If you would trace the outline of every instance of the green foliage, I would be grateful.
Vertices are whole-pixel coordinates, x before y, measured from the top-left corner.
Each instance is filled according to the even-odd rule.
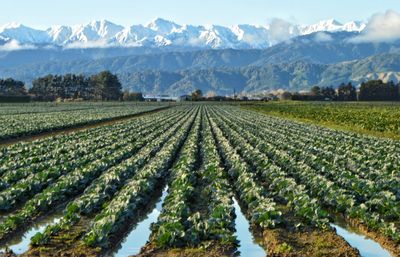
[[[125,90],[123,94],[122,100],[125,101],[144,101],[144,97],[143,97],[142,93],[132,92],[127,91],[129,90]]]
[[[21,105],[15,104],[5,104],[0,106],[0,140],[22,136],[71,127],[104,121],[119,117],[123,117],[157,109],[163,105],[152,104],[134,105],[130,103],[120,103],[112,102],[110,103],[66,103],[58,104],[54,103],[54,105],[42,103],[34,103]]]
[[[381,80],[372,80],[361,84],[359,96],[359,100],[362,101],[395,101],[400,100],[400,96],[399,85],[395,85],[393,82],[385,83]]]
[[[117,76],[108,71],[104,71],[97,74],[93,75],[89,78],[89,85],[91,89],[92,87],[93,93],[93,98],[96,100],[121,100],[122,94],[122,86]]]
[[[90,246],[107,246],[109,243],[110,236],[116,233],[122,229],[124,229],[125,223],[147,203],[149,195],[156,189],[158,179],[164,176],[178,150],[183,143],[195,116],[191,115],[183,124],[176,124],[172,132],[176,132],[173,137],[166,135],[160,142],[167,140],[164,147],[161,149],[162,144],[160,144],[158,149],[154,149],[154,153],[149,155],[156,155],[147,163],[142,162],[148,158],[149,154],[144,152],[140,155],[132,158],[139,158],[127,162],[127,167],[122,166],[120,170],[129,170],[138,172],[132,178],[125,182],[124,186],[112,199],[109,205],[108,205],[98,213],[83,239],[86,244]],[[98,189],[104,182],[96,185],[82,198],[77,200],[83,210],[87,206],[86,202],[90,202],[94,195],[97,195]],[[133,165],[140,165],[140,169],[135,169]],[[120,183],[123,183],[122,178]]]
[[[7,97],[5,96],[12,97],[16,97],[27,96],[27,92],[24,83],[21,81],[17,81],[11,78],[7,78],[9,79],[0,79],[0,96]]]
[[[341,101],[357,101],[357,95],[356,88],[350,83],[346,84],[342,83],[338,88],[338,100]]]
[[[49,237],[44,234],[40,233],[36,233],[31,239],[31,245],[34,246],[42,245],[47,243],[49,239]]]
[[[343,128],[352,130],[356,129],[368,132],[374,132],[389,133],[396,136],[400,136],[400,123],[398,122],[400,119],[400,105],[395,103],[335,103],[313,102],[286,102],[282,103],[268,103],[261,105],[256,105],[249,107],[252,109],[268,113],[275,114],[282,116],[300,119],[308,120],[312,122],[320,123],[328,125],[343,126]]]
[[[278,245],[275,250],[278,253],[285,254],[289,254],[293,251],[293,247],[286,243],[281,243],[283,244]]]
[[[80,142],[77,146],[80,150],[71,148],[63,154],[59,150],[52,153],[56,156],[46,155],[36,169],[17,169],[20,173],[14,172],[15,166],[2,166],[3,176],[9,184],[8,188],[0,192],[0,210],[7,210],[15,208],[16,204],[26,203],[20,209],[7,217],[0,225],[0,238],[5,235],[14,231],[23,224],[30,221],[39,214],[47,212],[67,198],[83,192],[87,187],[87,193],[68,206],[63,225],[76,222],[78,218],[76,214],[93,211],[113,193],[122,182],[122,179],[110,181],[114,177],[100,176],[104,171],[110,169],[130,157],[145,145],[146,139],[151,140],[160,135],[158,122],[168,119],[160,116],[161,120],[153,118],[142,118],[130,123],[126,123],[94,129],[93,133],[83,132],[77,137]],[[126,161],[118,168],[112,170],[121,176],[130,174],[122,173],[127,170],[131,172],[136,170],[131,168],[136,164]],[[59,138],[53,138],[49,139],[54,145],[58,145],[62,142],[68,142],[72,146],[76,145],[72,140],[75,135],[64,135]],[[94,195],[98,196],[98,192],[110,185],[106,182],[114,183],[114,191],[108,190],[106,194],[93,200]],[[46,140],[43,145],[38,142],[25,150],[31,153],[36,153],[35,149],[42,149],[46,144]],[[144,155],[134,156],[139,158],[139,164],[153,154],[145,151]],[[52,167],[54,157],[59,159],[63,164],[57,167]],[[30,159],[25,165],[34,167],[37,165]],[[88,186],[96,177],[98,182],[91,187]],[[60,228],[50,229],[49,233],[53,233]],[[168,128],[172,122],[164,125]],[[94,139],[103,137],[102,141]],[[9,158],[16,158],[12,154]],[[1,159],[6,163],[7,159]],[[70,159],[66,157],[71,154]],[[94,144],[93,140],[99,143]],[[19,180],[14,178],[19,176]]]
[[[53,101],[58,98],[65,99],[103,100],[121,100],[122,94],[122,87],[117,76],[108,71],[104,71],[86,78],[84,75],[67,74],[62,76],[60,75],[49,75],[35,79],[32,83],[32,87],[29,91],[29,93],[34,95],[36,100],[47,101]]]
[[[237,199],[252,228],[258,230],[273,229],[289,221],[299,229],[305,226],[308,231],[328,228],[331,217],[326,209],[361,222],[370,229],[382,234],[398,243],[400,239],[398,223],[400,215],[398,171],[400,167],[399,149],[400,145],[398,141],[378,139],[263,115],[253,111],[244,110],[232,105],[219,105],[193,104],[174,108],[126,122],[91,129],[72,134],[62,135],[28,143],[14,145],[0,149],[0,209],[12,211],[0,223],[0,240],[5,238],[62,203],[68,202],[62,220],[34,236],[31,242],[34,246],[51,245],[53,239],[68,238],[76,246],[83,242],[86,246],[106,249],[131,227],[134,220],[151,202],[151,198],[164,182],[168,181],[168,194],[165,198],[158,220],[151,227],[152,233],[150,240],[153,246],[169,249],[173,247],[201,247],[211,242],[234,248],[237,244],[235,233],[235,214],[233,204],[233,196]],[[277,250],[282,253],[292,253],[291,245],[283,244]],[[72,228],[78,228],[79,236],[72,239],[69,233]]]
[[[249,155],[248,161],[255,164],[255,170],[260,169],[260,176],[270,183],[271,193],[287,199],[289,207],[293,208],[295,215],[299,215],[315,225],[324,228],[327,221],[323,219],[327,214],[318,206],[326,206],[349,217],[360,221],[373,230],[383,233],[394,240],[398,240],[399,231],[395,224],[400,217],[398,196],[400,185],[395,171],[400,167],[397,150],[399,146],[397,141],[377,139],[370,137],[365,137],[355,134],[326,129],[267,116],[260,120],[255,112],[249,112],[245,115],[241,112],[235,112],[232,107],[231,112],[226,112],[223,116],[228,127],[240,133],[254,147],[259,150],[251,150],[247,147],[247,152],[241,152],[243,156]],[[244,141],[235,141],[238,136],[232,133],[229,137],[239,150],[245,145]],[[276,165],[276,168],[262,166],[262,162]],[[228,122],[227,118],[236,122]]]

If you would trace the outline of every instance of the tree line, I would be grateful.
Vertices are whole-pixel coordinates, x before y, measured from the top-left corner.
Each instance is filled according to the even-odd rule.
[[[70,74],[62,75],[49,75],[36,79],[32,82],[32,86],[29,92],[36,100],[49,101],[53,101],[58,98],[65,99],[99,100],[121,100],[122,96],[122,86],[117,76],[108,71],[104,71],[97,74],[92,75],[88,77],[81,75]]]
[[[69,99],[74,100],[78,99],[85,100],[122,100],[124,95],[122,91],[122,86],[117,76],[108,71],[104,71],[90,76],[72,74],[60,75],[49,75],[42,77],[40,77],[32,81],[32,86],[28,91],[23,82],[9,78],[4,80],[0,80],[0,96],[11,98],[28,96],[34,100],[41,101],[53,101],[57,99]],[[132,95],[128,92],[128,97],[132,97]]]
[[[0,79],[0,101],[5,100],[27,100],[31,99],[39,101],[53,101],[58,99],[85,100],[105,100],[144,101],[142,93],[134,93],[127,91],[122,92],[122,86],[117,76],[108,71],[104,71],[90,76],[72,74],[60,75],[49,75],[35,79],[32,83],[32,86],[28,91],[23,82],[15,80],[11,78],[5,79]],[[321,101],[325,100],[340,101],[400,101],[400,84],[396,84],[392,82],[385,83],[381,80],[372,80],[362,83],[358,91],[352,83],[342,84],[336,90],[332,87],[322,87],[314,86],[309,93],[293,93],[285,92],[282,98],[287,99],[309,101]],[[190,96],[191,100],[203,100],[202,92],[199,89]],[[219,97],[214,98],[221,100]]]
[[[344,84],[343,82],[336,91],[333,87],[320,87],[316,86],[312,87],[309,93],[296,93],[286,96],[286,98],[291,98],[292,100],[315,101],[321,101],[325,100],[336,101],[400,101],[400,84],[396,84],[393,82],[384,83],[382,80],[370,80],[372,81],[363,82],[360,87],[359,91],[357,91],[356,87],[350,83]]]

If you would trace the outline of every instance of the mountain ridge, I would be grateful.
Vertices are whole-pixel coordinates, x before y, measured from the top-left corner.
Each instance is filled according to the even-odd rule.
[[[150,69],[123,69],[113,70],[119,78],[124,88],[149,94],[165,94],[178,95],[187,94],[196,89],[200,89],[204,92],[212,91],[222,95],[231,94],[234,90],[239,93],[253,93],[280,90],[297,91],[308,90],[315,85],[336,87],[344,82],[352,82],[356,85],[371,79],[382,79],[386,81],[392,80],[397,83],[400,77],[400,53],[384,53],[358,60],[348,61],[330,64],[312,63],[302,60],[285,63],[267,63],[259,66],[239,65],[229,67],[221,65],[207,68],[209,64],[195,66],[190,69],[172,70]],[[82,64],[81,68],[77,65],[66,66],[77,70],[68,69],[58,74],[65,74],[71,72],[87,71],[84,75],[89,75],[102,70],[102,67],[98,69],[87,69],[87,64]],[[41,69],[43,73],[32,76],[32,71],[24,70],[24,74],[20,74],[14,78],[24,79],[24,75],[28,75],[29,80],[48,74],[52,64],[48,64]],[[256,56],[258,50],[253,50]]]
[[[260,25],[240,24],[229,27],[217,25],[181,25],[158,17],[146,25],[139,24],[125,27],[106,20],[92,21],[85,24],[70,26],[60,25],[52,26],[45,30],[40,30],[28,27],[19,23],[11,23],[0,26],[0,39],[5,42],[1,45],[6,45],[12,42],[19,43],[21,48],[25,45],[34,46],[61,46],[67,48],[114,47],[160,47],[167,46],[198,47],[216,49],[232,48],[237,49],[264,49],[293,37],[311,34],[317,32],[335,32],[339,31],[360,32],[366,27],[365,23],[353,21],[342,24],[333,19],[323,21],[310,25],[298,25],[272,22],[264,26]],[[279,25],[279,33],[276,32]],[[0,51],[8,48],[0,48]]]

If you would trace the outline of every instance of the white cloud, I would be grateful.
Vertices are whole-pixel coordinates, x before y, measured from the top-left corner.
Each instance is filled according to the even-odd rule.
[[[66,45],[65,48],[68,49],[79,49],[84,48],[82,49],[91,48],[105,48],[110,47],[110,43],[109,45],[108,42],[104,40],[100,40],[96,41],[78,42],[74,42]]]
[[[299,32],[296,26],[292,26],[294,25],[282,19],[275,18],[272,21],[269,25],[269,35],[270,39],[273,44],[288,40],[294,36],[295,35],[299,34]]]
[[[16,40],[11,40],[7,42],[3,45],[0,45],[0,51],[14,51],[30,49],[36,49],[36,47],[32,45],[28,44],[22,44],[22,45]]]
[[[315,34],[314,39],[315,41],[320,42],[331,42],[333,40],[332,36],[324,32],[319,32]]]
[[[378,13],[372,16],[367,25],[360,35],[353,38],[349,41],[356,43],[367,42],[391,42],[400,39],[400,14],[392,10],[389,10],[385,13]]]

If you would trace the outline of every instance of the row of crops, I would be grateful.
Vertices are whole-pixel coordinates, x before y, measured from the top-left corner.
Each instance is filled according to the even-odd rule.
[[[15,138],[22,136],[38,134],[42,132],[56,130],[87,124],[110,120],[114,118],[131,116],[137,114],[154,110],[165,107],[165,105],[157,104],[140,104],[134,103],[132,104],[118,103],[109,102],[111,103],[78,103],[74,104],[70,103],[57,104],[51,103],[38,103],[15,105],[17,104],[0,105],[0,140]]]
[[[0,164],[0,212],[4,215],[0,222],[0,244],[6,244],[15,234],[27,229],[30,224],[58,209],[64,210],[61,219],[33,237],[28,255],[64,254],[84,256],[97,256],[110,255],[143,216],[151,212],[151,206],[166,186],[168,190],[156,223],[151,224],[148,241],[141,251],[141,256],[167,256],[173,254],[188,256],[231,256],[240,247],[236,232],[234,198],[238,202],[251,227],[251,231],[268,253],[274,256],[358,256],[357,251],[349,246],[331,227],[338,217],[364,228],[384,239],[388,248],[395,254],[400,253],[400,177],[400,143],[326,129],[261,115],[232,105],[197,105],[175,107],[127,121],[23,144],[12,145],[2,149]]]

